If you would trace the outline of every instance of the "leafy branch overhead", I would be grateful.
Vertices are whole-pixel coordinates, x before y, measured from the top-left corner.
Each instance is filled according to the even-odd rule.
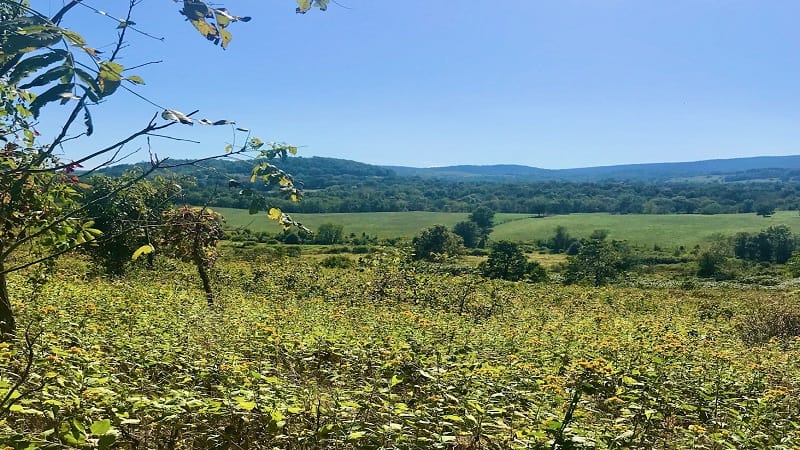
[[[252,18],[248,16],[236,16],[229,13],[227,9],[223,8],[216,9],[209,6],[204,1],[192,0],[185,0],[183,8],[180,12],[204,37],[216,45],[220,45],[225,50],[232,39],[232,34],[226,28],[233,22],[248,22]]]
[[[119,161],[122,149],[135,140],[144,137],[176,138],[157,133],[176,124],[235,125],[232,120],[192,119],[197,110],[187,114],[160,105],[132,90],[145,82],[141,77],[131,74],[132,69],[156,62],[126,66],[121,63],[129,31],[161,40],[137,28],[132,13],[142,0],[127,0],[127,14],[116,17],[81,0],[64,1],[52,16],[36,9],[27,0],[0,0],[0,342],[15,331],[15,320],[5,275],[48,262],[91,241],[96,247],[144,224],[147,240],[149,227],[169,224],[172,216],[158,216],[158,220],[141,215],[106,234],[101,223],[96,226],[90,211],[107,201],[119,206],[120,194],[135,187],[154,171],[174,167],[152,153],[149,168],[100,194],[97,187],[84,182],[89,173]],[[91,109],[122,90],[126,90],[159,109],[146,125],[106,146],[85,150],[74,160],[62,161],[58,154],[67,140],[76,152],[84,147],[75,140],[94,133]],[[253,174],[255,180],[274,186],[292,200],[299,200],[301,193],[290,176],[266,161],[296,153],[296,148],[283,144],[268,144],[248,136],[243,145],[232,144],[218,155],[194,160],[192,164],[212,159],[253,152],[259,160]],[[237,16],[218,6],[198,0],[175,0],[182,3],[181,13],[207,39],[225,49],[232,38],[228,28],[232,22],[250,22],[250,17]],[[102,51],[89,46],[80,31],[61,27],[62,19],[74,8],[86,8],[113,22],[114,42]],[[68,106],[47,142],[42,142],[36,121],[45,109],[51,109],[57,103]],[[210,242],[191,241],[192,259],[203,263],[201,272],[204,288],[208,286],[205,268],[214,258],[205,250],[217,241],[211,238]],[[285,226],[301,226],[268,202],[255,199],[254,209],[268,212],[268,216]],[[207,211],[182,210],[182,219],[197,217],[209,220],[210,237],[216,236],[215,216]],[[156,247],[150,246],[133,252],[137,258]],[[75,170],[101,160],[78,175]],[[236,127],[234,131],[249,133],[247,129]],[[315,6],[324,9],[324,3],[314,2]],[[165,123],[156,122],[159,114]]]
[[[329,0],[297,0],[298,6],[296,10],[297,14],[304,14],[309,11],[313,7],[318,8],[323,11],[327,10]]]

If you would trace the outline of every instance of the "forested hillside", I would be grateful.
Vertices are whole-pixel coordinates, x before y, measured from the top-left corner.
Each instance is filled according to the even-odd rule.
[[[769,213],[775,209],[792,210],[800,207],[800,169],[759,169],[671,181],[616,180],[594,181],[486,182],[478,178],[466,181],[459,180],[399,176],[389,169],[341,159],[313,157],[309,158],[289,158],[276,162],[277,166],[295,176],[296,180],[305,190],[305,201],[298,203],[275,197],[274,204],[286,212],[305,213],[429,211],[448,212],[470,212],[477,204],[484,204],[499,212],[536,214],[540,215],[603,212],[623,214],[672,214]],[[220,207],[247,208],[250,200],[240,195],[243,186],[248,186],[253,161],[211,161],[206,163],[176,168],[176,174],[193,178],[195,183],[184,183],[184,195],[178,201],[194,204],[207,204]],[[115,166],[104,173],[118,176],[132,166]]]

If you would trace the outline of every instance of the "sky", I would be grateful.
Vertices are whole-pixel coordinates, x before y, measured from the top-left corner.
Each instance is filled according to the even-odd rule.
[[[137,28],[164,41],[132,32],[120,61],[126,67],[162,60],[124,73],[140,75],[147,83],[135,90],[158,107],[124,91],[93,109],[96,132],[90,140],[75,140],[65,147],[65,157],[75,157],[143,126],[162,107],[187,112],[199,109],[198,117],[233,120],[265,141],[285,141],[300,147],[300,155],[344,158],[373,164],[424,167],[464,164],[520,164],[552,169],[635,163],[686,161],[752,156],[800,154],[800,3],[795,0],[517,0],[421,1],[340,0],[326,11],[297,15],[293,0],[242,0],[216,4],[237,15],[253,17],[250,22],[230,25],[233,39],[226,51],[205,41],[178,13],[181,4],[165,0],[143,0],[132,15]],[[200,141],[199,145],[164,139],[151,139],[150,148],[161,157],[199,157],[218,153],[235,138],[230,127],[171,127],[172,136]],[[91,46],[108,50],[116,35],[116,22],[81,5],[62,24],[85,35]],[[86,4],[120,16],[126,1],[84,0]],[[142,150],[130,157],[131,162],[147,159],[147,142],[139,141],[126,147],[126,151]],[[33,6],[53,14],[64,0],[33,0]],[[44,133],[52,133],[59,111],[42,120]]]

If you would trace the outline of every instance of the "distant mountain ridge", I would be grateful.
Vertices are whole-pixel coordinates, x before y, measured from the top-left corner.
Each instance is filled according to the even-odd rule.
[[[775,169],[779,171],[800,170],[800,154],[790,156],[766,156],[724,159],[717,159],[686,162],[632,164],[565,169],[545,169],[521,165],[462,165],[426,168],[419,168],[400,166],[383,166],[399,176],[408,177],[412,176],[457,181],[491,181],[514,182],[565,181],[583,182],[589,181],[619,180],[640,181],[664,181],[709,176],[722,176],[751,171],[760,171],[766,169]]]
[[[370,180],[382,180],[413,177],[448,182],[489,182],[512,183],[627,181],[644,182],[691,181],[712,181],[735,182],[763,180],[800,180],[800,155],[786,156],[766,156],[681,162],[633,164],[563,169],[546,169],[522,165],[507,164],[489,165],[459,165],[440,167],[420,168],[400,166],[379,166],[343,159],[323,157],[295,157],[273,161],[275,165],[291,174],[308,189],[319,189],[334,185],[352,184]],[[225,174],[232,178],[249,178],[254,162],[220,159],[204,162],[199,166],[215,169],[215,174],[191,165],[175,170],[179,173],[204,179]],[[103,169],[100,173],[117,176],[134,165],[122,164]],[[172,163],[189,161],[177,160]]]

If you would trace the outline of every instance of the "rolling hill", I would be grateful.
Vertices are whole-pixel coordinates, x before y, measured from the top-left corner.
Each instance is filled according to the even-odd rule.
[[[543,181],[557,181],[578,182],[611,180],[640,181],[664,181],[716,176],[725,177],[735,175],[736,181],[761,179],[765,170],[769,169],[771,177],[784,177],[788,174],[793,177],[800,175],[800,154],[791,156],[766,156],[742,158],[708,160],[689,162],[637,164],[561,169],[547,169],[518,165],[490,165],[484,166],[466,165],[426,168],[418,168],[398,166],[384,166],[400,176],[442,179],[460,181],[538,182]]]

